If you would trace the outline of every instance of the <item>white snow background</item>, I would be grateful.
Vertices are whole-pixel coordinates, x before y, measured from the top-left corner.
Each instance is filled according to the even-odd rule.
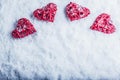
[[[50,80],[74,80],[78,79],[85,80],[90,79],[94,80],[103,79],[114,79],[112,80],[120,79],[120,0],[0,0],[0,80],[45,80],[43,79]],[[112,34],[108,35],[100,32],[90,30],[89,28],[93,23],[97,16],[104,12],[110,14],[114,25],[116,26],[116,32]],[[14,39],[11,37],[11,33],[15,28],[18,20],[24,17],[28,18],[32,23],[37,31],[38,32],[34,34],[29,36],[22,39]],[[71,22],[68,20],[65,14],[65,9],[66,5],[70,2],[74,2],[79,4],[90,9],[91,13],[89,16],[83,19]],[[36,9],[45,6],[51,2],[55,2],[53,3],[57,4],[58,10],[55,19],[54,23],[45,22],[43,21],[39,21],[33,17],[32,12]]]

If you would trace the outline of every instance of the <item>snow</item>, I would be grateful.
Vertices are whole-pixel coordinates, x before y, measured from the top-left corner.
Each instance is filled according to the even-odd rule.
[[[80,20],[71,22],[67,19],[64,10],[65,12],[65,7],[70,1],[70,0],[15,0],[0,0],[0,80],[3,79],[14,79],[18,80],[20,79],[24,80],[31,79],[35,80],[44,79],[56,80],[60,79],[63,80],[67,80],[72,79],[70,80],[83,79],[120,79],[119,74],[120,76],[120,28],[119,30],[120,22],[120,15],[119,17],[120,11],[120,1],[118,0],[82,0],[71,0],[73,2],[75,2],[81,5],[90,9],[91,13],[88,17]],[[90,30],[90,27],[93,23],[96,17],[103,12],[110,14],[113,23],[116,27],[116,32],[112,34],[108,35],[100,32]],[[17,20],[24,17],[25,17],[29,19],[34,25],[34,26],[37,31],[38,32],[34,34],[29,36],[22,39],[14,39],[11,37],[11,33],[13,29],[15,29]],[[32,12],[38,8],[42,7],[46,5],[51,2],[53,2],[58,5],[58,10],[55,19],[54,23],[51,23],[37,20],[33,17]]]

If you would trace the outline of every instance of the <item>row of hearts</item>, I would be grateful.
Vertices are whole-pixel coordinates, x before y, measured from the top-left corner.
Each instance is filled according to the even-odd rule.
[[[107,13],[103,13],[99,15],[96,19],[93,24],[90,28],[90,29],[102,32],[107,34],[111,34],[111,33],[115,32],[116,28],[115,27],[111,22],[110,15],[106,14]],[[90,13],[90,10],[88,8],[84,7],[81,6],[75,3],[71,2],[66,6],[66,13],[67,17],[71,20],[69,21],[79,20],[79,19],[87,17]],[[23,38],[29,35],[35,33],[33,32],[37,32],[36,31],[33,25],[29,20],[25,18],[21,18],[18,22],[16,29],[12,31],[12,36],[15,38]],[[54,18],[56,14],[57,9],[57,5],[53,3],[48,3],[50,4],[46,4],[48,5],[42,8],[38,9],[36,9],[33,13],[34,17],[38,19],[39,20],[47,21],[50,22],[54,22]]]

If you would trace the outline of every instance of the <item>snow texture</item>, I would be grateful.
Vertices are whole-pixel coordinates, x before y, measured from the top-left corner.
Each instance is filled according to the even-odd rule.
[[[111,79],[115,80],[116,79],[120,79],[120,0],[0,0],[0,80],[75,80],[79,79],[84,80],[90,79],[94,80],[103,79]],[[90,27],[93,23],[96,17],[103,12],[110,14],[114,25],[116,26],[116,32],[112,34],[106,34],[96,31],[90,30]],[[15,29],[17,21],[18,19],[25,17],[29,19],[34,25],[34,26],[37,31],[38,32],[22,39],[13,39],[11,36],[11,32]],[[81,5],[90,9],[91,10],[91,14],[87,17],[83,19],[71,22],[66,16],[65,13],[65,9],[66,5],[71,1],[77,3]],[[33,11],[46,5],[51,2],[53,2],[58,5],[58,10],[55,19],[54,23],[39,21],[33,17]]]

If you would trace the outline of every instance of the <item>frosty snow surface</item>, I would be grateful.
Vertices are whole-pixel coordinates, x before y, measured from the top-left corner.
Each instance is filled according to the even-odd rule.
[[[120,7],[120,0],[72,0],[71,1],[79,4],[83,6],[87,7],[91,10],[91,14],[86,18],[72,22],[68,20],[65,14],[65,9],[66,5],[70,2],[70,0],[4,0],[0,0],[0,80],[38,80],[42,79],[49,80],[74,80],[78,79],[85,80],[90,79],[94,80],[101,79],[120,79]],[[94,21],[97,16],[103,12],[107,13],[111,15],[111,18],[116,27],[116,32],[112,34],[108,35],[104,34],[100,32],[90,30],[90,27]],[[37,31],[37,33],[22,39],[13,39],[11,36],[11,31],[15,28],[16,22],[18,19],[22,18],[25,17],[29,19],[34,25],[34,26]],[[57,4],[58,8],[54,23],[45,22],[43,21],[39,21],[34,18],[32,14],[35,9],[40,8],[51,2]]]

